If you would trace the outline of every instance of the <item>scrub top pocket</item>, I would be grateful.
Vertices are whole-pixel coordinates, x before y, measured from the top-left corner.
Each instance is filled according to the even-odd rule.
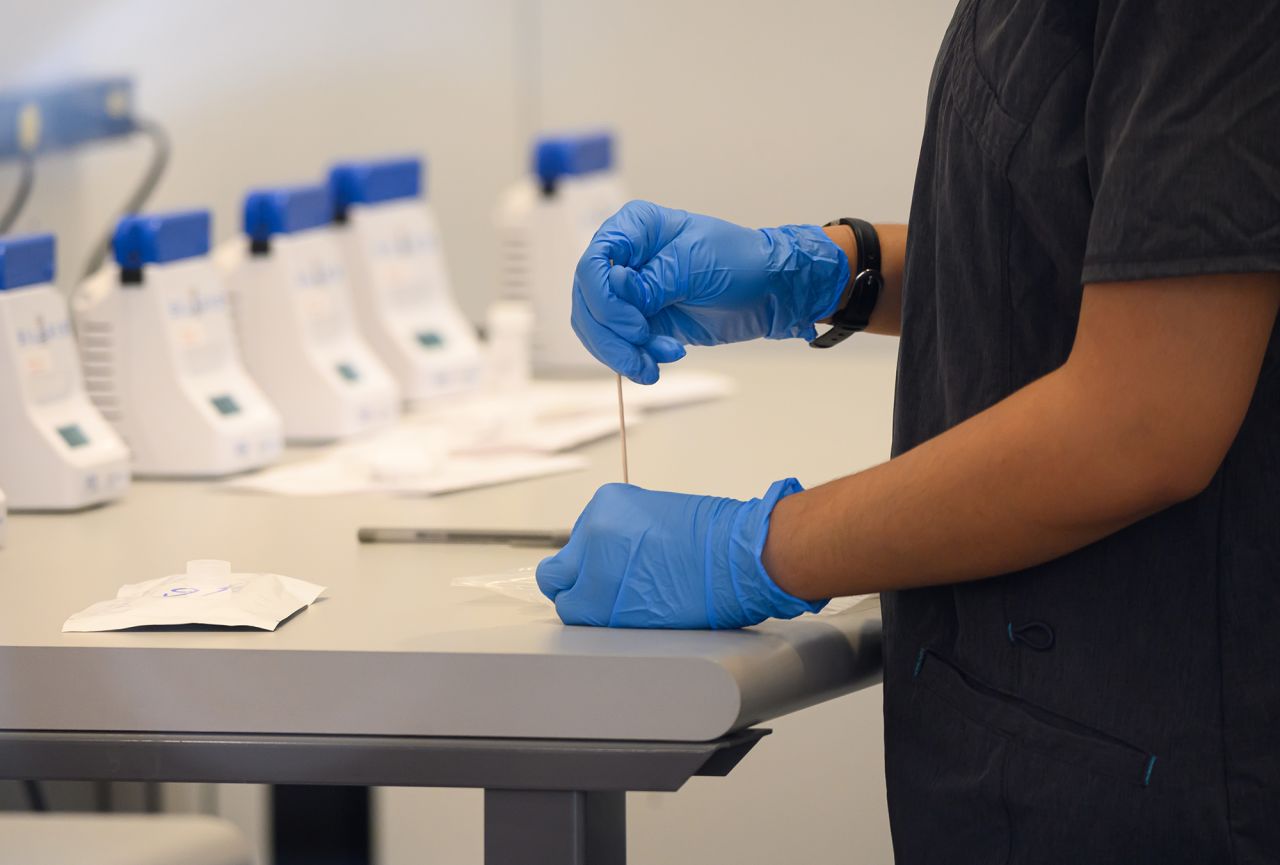
[[[1003,818],[988,827],[993,837],[1008,844],[1003,858],[986,860],[1014,865],[1068,865],[1072,863],[1170,863],[1193,862],[1217,865],[1216,852],[1227,849],[1219,821],[1186,797],[1188,779],[1144,748],[986,685],[938,654],[923,649],[913,673],[914,686],[948,708],[953,720],[933,719],[951,732],[953,749],[958,738],[983,731],[961,751],[985,741],[1000,766],[1000,808]],[[933,806],[974,817],[967,794]],[[1170,812],[1183,815],[1172,832],[1166,818]]]
[[[1159,779],[1156,771],[1160,758],[1140,747],[997,690],[975,679],[948,660],[928,650],[922,650],[914,672],[915,684],[934,693],[971,720],[1005,737],[1017,746],[1063,764],[1074,766],[1124,785],[1145,789]]]
[[[886,729],[894,733],[886,737],[886,761],[896,769],[887,775],[888,809],[893,826],[895,861],[936,865],[999,865],[1007,862],[1013,840],[1006,801],[1006,768],[1011,749],[1007,737],[957,711],[942,697],[924,689],[915,689],[911,699],[885,706]]]

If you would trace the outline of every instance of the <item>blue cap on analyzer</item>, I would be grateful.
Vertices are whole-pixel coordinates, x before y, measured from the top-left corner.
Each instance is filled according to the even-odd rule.
[[[0,237],[0,291],[52,282],[55,274],[55,237],[51,234]]]
[[[533,164],[534,172],[544,184],[549,184],[564,176],[585,174],[610,169],[613,163],[613,136],[605,131],[586,134],[542,137],[537,140],[534,147]]]
[[[336,216],[343,214],[351,204],[372,204],[392,200],[423,196],[424,160],[416,157],[403,157],[379,160],[349,161],[333,165],[329,175],[329,184]]]
[[[210,249],[211,211],[199,209],[168,213],[126,216],[118,223],[112,242],[115,259],[123,269],[138,269],[147,264],[158,264],[206,255]]]
[[[328,224],[332,216],[332,203],[329,187],[324,184],[260,189],[249,192],[244,203],[244,232],[254,241],[266,241],[272,236],[278,234],[288,234]]]

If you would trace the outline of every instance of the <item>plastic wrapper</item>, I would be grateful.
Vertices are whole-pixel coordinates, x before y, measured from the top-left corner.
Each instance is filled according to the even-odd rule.
[[[457,587],[475,588],[488,590],[514,600],[551,606],[552,602],[541,592],[536,581],[536,566],[528,566],[494,574],[476,575],[456,578],[451,581],[451,585]]]
[[[541,592],[536,581],[536,566],[526,566],[497,573],[454,578],[451,582],[452,586],[487,590],[517,601],[548,606],[552,606],[552,602]],[[862,601],[873,596],[864,594],[834,598],[817,614],[806,614],[820,617],[838,614],[850,609]]]

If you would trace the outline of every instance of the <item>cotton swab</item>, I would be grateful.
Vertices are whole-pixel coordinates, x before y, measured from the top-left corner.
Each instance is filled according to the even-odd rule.
[[[622,376],[617,374],[617,394],[621,447],[621,454],[623,483],[629,484],[629,476],[627,442],[627,435],[623,396],[623,385]]]

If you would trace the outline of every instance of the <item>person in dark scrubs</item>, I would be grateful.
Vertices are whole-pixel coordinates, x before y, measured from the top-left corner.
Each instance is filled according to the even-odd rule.
[[[634,201],[602,226],[578,265],[572,324],[587,347],[613,370],[648,384],[689,345],[799,336],[827,346],[859,330],[901,335],[892,460],[807,491],[788,478],[750,502],[607,485],[588,503],[565,549],[539,565],[538,580],[566,623],[634,627],[737,627],[817,609],[829,597],[880,591],[884,617],[886,771],[895,853],[898,864],[1280,863],[1280,194],[1280,4],[1271,1],[961,0],[937,58],[908,226],[845,222],[758,230]]]

